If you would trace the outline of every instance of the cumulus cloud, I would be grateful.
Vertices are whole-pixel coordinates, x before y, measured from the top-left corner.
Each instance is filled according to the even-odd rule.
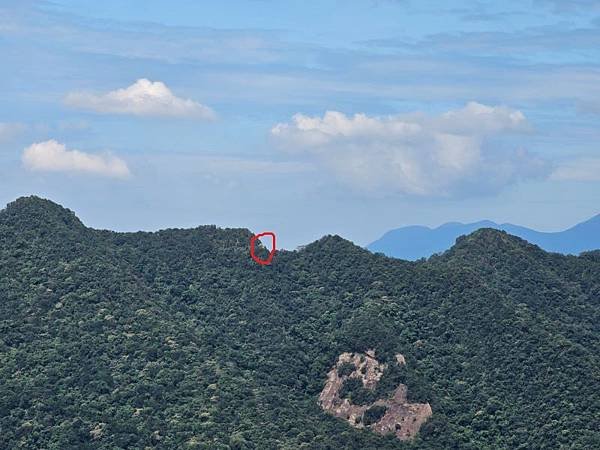
[[[567,161],[557,165],[551,175],[551,180],[562,181],[600,181],[600,158],[595,158],[590,157],[586,158],[578,158]]]
[[[521,149],[507,150],[490,142],[494,136],[528,132],[531,128],[522,112],[503,106],[489,106],[471,101],[465,107],[435,116],[429,116],[419,113],[399,116],[373,117],[363,114],[348,116],[340,112],[327,111],[322,118],[296,114],[289,123],[279,123],[271,129],[271,135],[282,149],[298,154],[304,154],[322,163],[340,179],[361,190],[428,196],[445,196],[494,190],[516,181],[545,174],[548,166],[544,161]]]
[[[101,155],[85,153],[78,150],[68,150],[65,145],[54,140],[49,140],[44,142],[34,143],[25,149],[22,156],[22,160],[26,168],[30,170],[37,171],[70,172],[90,173],[102,176],[120,178],[126,178],[131,174],[126,163],[121,159],[111,155]]]
[[[183,99],[178,97],[163,83],[159,81],[153,82],[144,78],[138,80],[133,84],[125,88],[98,95],[86,92],[73,92],[68,94],[65,99],[65,103],[69,106],[93,111],[106,114],[127,114],[141,116],[192,117],[209,120],[215,119],[215,113],[211,108],[189,99]]]

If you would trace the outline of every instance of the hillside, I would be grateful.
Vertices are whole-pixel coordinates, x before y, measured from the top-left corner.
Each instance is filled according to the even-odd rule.
[[[546,251],[577,255],[584,251],[600,249],[600,214],[592,218],[561,232],[541,232],[509,223],[499,224],[489,221],[483,221],[465,224],[455,222],[447,223],[433,229],[422,226],[408,226],[389,231],[379,239],[368,245],[369,250],[382,253],[388,256],[409,260],[415,260],[448,250],[459,236],[465,235],[483,228],[491,228],[501,230],[522,238],[541,247]]]
[[[483,229],[461,238],[448,252],[417,263],[377,256],[337,236],[326,236],[297,252],[278,251],[271,266],[259,266],[248,255],[249,230],[205,226],[189,230],[175,229],[151,233],[118,233],[87,228],[71,212],[49,201],[31,197],[19,199],[0,212],[0,448],[91,449],[155,448],[160,449],[471,449],[558,448],[585,449],[600,448],[600,258],[596,251],[577,257],[550,253],[502,231]],[[403,383],[410,403],[430,406],[432,413],[412,440],[402,441],[392,434],[381,436],[371,429],[354,427],[321,409],[319,397],[335,364],[345,352],[375,354],[383,374],[372,392],[347,383],[339,393],[356,404],[371,404],[373,398],[388,398]]]

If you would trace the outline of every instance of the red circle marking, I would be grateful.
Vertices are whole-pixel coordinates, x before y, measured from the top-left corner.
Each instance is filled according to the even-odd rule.
[[[276,238],[275,233],[271,232],[265,232],[252,236],[250,240],[250,255],[255,262],[262,265],[268,265],[272,262],[276,249]],[[264,236],[271,236],[272,240],[272,248],[268,255],[267,259],[264,260],[255,255],[255,244],[258,239]]]

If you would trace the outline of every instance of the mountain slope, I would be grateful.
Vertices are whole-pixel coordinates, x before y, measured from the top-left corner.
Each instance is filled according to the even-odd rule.
[[[506,233],[485,229],[460,239],[450,251],[417,264],[372,254],[337,236],[327,236],[297,252],[278,252],[271,266],[258,266],[248,255],[249,230],[208,227],[152,233],[116,233],[85,228],[69,211],[41,199],[29,198],[16,201],[0,213],[0,448],[102,449],[129,448],[277,449],[528,448],[597,448],[600,444],[598,426],[600,367],[600,259],[594,252],[575,258],[548,253]],[[409,402],[430,403],[433,413],[412,443],[354,428],[321,410],[317,400],[332,366],[342,352],[363,352],[373,348],[380,362],[389,364],[399,352],[407,359],[402,370],[386,372],[381,382],[381,394],[403,382],[408,388]]]
[[[468,234],[482,228],[491,228],[501,230],[522,238],[541,247],[547,251],[569,254],[578,254],[585,251],[600,249],[600,214],[588,220],[561,232],[541,232],[508,223],[500,224],[489,221],[483,221],[466,224],[452,222],[433,229],[421,226],[411,226],[395,229],[386,233],[379,239],[368,245],[369,250],[386,254],[388,256],[409,260],[414,260],[447,250],[451,247],[459,236]]]

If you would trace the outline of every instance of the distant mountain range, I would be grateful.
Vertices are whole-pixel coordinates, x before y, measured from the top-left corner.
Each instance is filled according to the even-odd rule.
[[[469,234],[481,228],[489,228],[502,230],[526,240],[548,251],[566,254],[578,254],[585,251],[600,249],[600,214],[588,220],[561,232],[541,232],[524,227],[508,223],[500,224],[490,221],[482,221],[466,224],[455,222],[447,223],[433,229],[423,226],[408,226],[392,230],[386,233],[379,239],[367,246],[370,251],[379,252],[392,257],[408,260],[414,260],[447,250],[453,245],[459,236]]]

